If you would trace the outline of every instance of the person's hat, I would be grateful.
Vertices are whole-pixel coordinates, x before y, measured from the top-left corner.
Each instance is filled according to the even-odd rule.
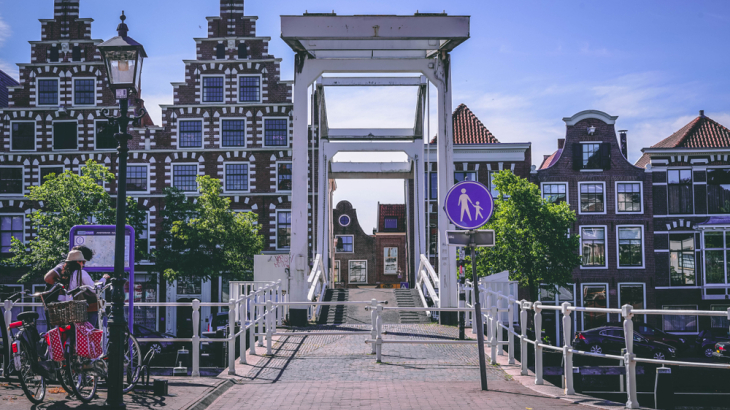
[[[70,251],[65,261],[66,262],[86,262],[86,260],[84,257],[82,252],[78,250],[73,250],[71,251]]]

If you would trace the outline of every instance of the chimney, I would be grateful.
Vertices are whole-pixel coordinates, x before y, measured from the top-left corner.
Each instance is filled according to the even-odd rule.
[[[699,112],[699,116],[701,117],[705,117],[704,110],[700,110]]]
[[[549,155],[544,155],[544,159],[543,162],[544,162],[551,156]]]
[[[627,130],[619,130],[621,151],[623,155],[626,159],[628,159],[627,138]]]
[[[558,149],[563,149],[565,144],[565,138],[562,138],[558,139]]]

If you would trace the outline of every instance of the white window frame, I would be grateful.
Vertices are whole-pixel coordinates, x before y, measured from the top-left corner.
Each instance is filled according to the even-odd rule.
[[[382,250],[383,260],[383,275],[396,276],[398,275],[399,267],[399,262],[398,260],[400,256],[399,253],[399,247],[397,246],[383,246]],[[395,248],[397,256],[396,257],[396,272],[394,273],[386,273],[385,270],[386,261],[385,260],[385,249],[389,249],[387,248]]]
[[[147,185],[146,183],[147,189],[144,191],[131,191],[127,190],[128,193],[150,193],[150,183],[151,177],[150,172],[151,172],[150,168],[150,164],[146,163],[128,163],[127,169],[129,169],[129,167],[136,166],[145,166],[147,169]]]
[[[347,214],[342,214],[337,218],[337,222],[340,226],[345,227],[349,226],[352,222],[352,218]],[[341,224],[340,221],[340,219],[344,216],[346,216],[347,217],[349,222],[345,225]]]
[[[251,189],[251,175],[250,177],[251,170],[251,166],[250,162],[246,161],[223,161],[223,175],[221,179],[222,187],[224,193],[250,193]],[[227,165],[233,165],[235,164],[247,165],[247,190],[228,190],[226,187],[226,175],[227,177],[226,168]]]
[[[22,188],[20,193],[0,193],[0,197],[13,197],[22,196],[27,192],[25,180],[25,165],[0,165],[0,168],[21,168],[21,174]]]
[[[556,185],[560,184],[565,186],[566,190],[566,202],[569,206],[570,205],[569,184],[568,182],[558,181],[554,182],[541,182],[540,185],[540,189],[541,197],[545,198],[544,197],[543,195],[544,189],[544,185]]]
[[[36,98],[35,102],[37,107],[57,107],[61,105],[61,82],[59,77],[36,77],[35,87],[36,93]],[[57,100],[55,104],[40,104],[40,89],[38,81],[41,80],[55,80],[57,83],[58,92],[58,96]],[[59,55],[59,62],[61,62],[61,59]]]
[[[609,251],[610,247],[609,246],[608,229],[608,225],[579,225],[579,236],[580,234],[579,248],[578,252],[582,259],[582,245],[583,241],[582,228],[600,228],[604,229],[604,240],[605,262],[604,266],[590,266],[586,267],[581,264],[578,268],[582,270],[584,269],[588,270],[597,269],[608,269]]]
[[[720,169],[726,169],[730,168],[730,166],[726,165],[714,165],[712,166],[707,166],[705,170],[706,170],[706,173],[711,170]],[[720,216],[725,217],[729,215],[727,214],[713,214],[709,212],[709,207],[708,207],[706,215],[702,215],[700,216]],[[694,179],[694,175],[693,178],[693,195],[694,193],[694,185],[695,187]],[[694,210],[694,197],[693,199],[693,212]],[[702,184],[708,185],[708,183],[706,182]],[[708,194],[706,189],[706,198]],[[671,214],[669,215],[673,216],[676,214]],[[695,216],[693,215],[695,214],[691,215],[689,216]],[[681,215],[684,216],[684,214]],[[694,172],[694,167],[693,170]]]
[[[97,90],[97,77],[72,77],[71,80],[72,87],[71,100],[71,107],[92,107],[97,105],[97,97],[98,99]],[[94,80],[94,96],[92,104],[76,104],[75,99],[76,87],[75,80]]]
[[[645,253],[646,255],[645,246],[645,232],[644,225],[634,224],[624,224],[620,225],[616,225],[616,237],[617,265],[617,269],[645,269]],[[642,260],[641,266],[621,266],[620,263],[619,240],[619,228],[641,228],[641,262]]]
[[[236,95],[235,100],[237,104],[258,104],[262,103],[263,99],[263,74],[240,74],[236,76],[236,86],[235,91]],[[259,77],[259,101],[241,101],[240,96],[240,86],[241,82],[240,79],[242,77]],[[237,49],[236,51],[236,57],[237,55]]]
[[[602,141],[580,141],[581,147],[581,167],[580,172],[601,172],[606,171],[602,168],[594,168],[584,169],[582,168],[583,164],[582,161],[583,161],[582,157],[584,144],[597,144],[599,145],[599,149],[600,151],[600,146],[602,143]],[[580,190],[578,190],[579,199],[580,197]]]
[[[615,206],[615,214],[625,215],[632,214],[644,214],[645,205],[644,204],[643,186],[643,182],[639,181],[615,181],[614,186],[615,194],[614,192]],[[634,184],[638,184],[640,187],[640,201],[641,211],[638,212],[632,211],[633,212],[619,211],[618,203],[619,205],[618,196],[619,192],[618,191],[618,184],[630,184],[628,183]]]
[[[333,275],[334,277],[332,278],[334,283],[341,283],[341,265],[340,260],[335,260],[334,270]]]
[[[284,150],[289,148],[291,144],[291,126],[290,121],[288,116],[265,116],[261,118],[261,143],[262,147],[276,149],[280,149]],[[283,146],[275,145],[266,145],[266,134],[265,136],[266,128],[266,119],[271,120],[279,120],[283,119],[286,120],[287,128],[286,138],[287,144]]]
[[[79,127],[77,119],[70,119],[68,120],[53,120],[51,124],[52,137],[51,144],[51,150],[55,152],[77,152],[79,148],[79,144],[78,140],[80,135],[78,128]],[[54,125],[57,123],[63,123],[66,122],[72,122],[76,124],[76,130],[77,134],[76,139],[76,148],[58,149],[55,148],[55,129]]]
[[[57,164],[55,165],[39,165],[38,178],[38,186],[42,185],[43,181],[41,178],[41,170],[44,168],[55,168],[59,167],[63,169],[62,173],[66,171],[66,168],[64,164]]]
[[[352,234],[344,234],[342,235],[335,235],[335,239],[337,239],[339,237],[352,237],[352,251],[339,251],[337,250],[337,246],[335,246],[335,253],[345,254],[349,254],[354,253],[355,246],[354,241],[354,235]]]
[[[29,120],[11,120],[9,128],[10,146],[10,151],[26,152],[37,151],[38,146],[37,139],[37,122],[31,119]],[[15,149],[13,146],[13,127],[12,129],[14,123],[30,123],[33,122],[33,135],[34,145],[32,149]]]
[[[26,243],[26,229],[25,225],[26,219],[26,214],[22,213],[14,212],[10,212],[8,213],[0,213],[0,217],[4,216],[13,217],[18,216],[22,217],[22,236],[20,239],[25,245]],[[7,286],[8,284],[4,285]]]
[[[368,282],[368,261],[366,260],[356,260],[352,259],[354,260],[348,260],[348,283],[361,284],[367,284]],[[353,282],[351,278],[352,278],[351,271],[351,266],[353,262],[364,262],[365,264],[365,281],[363,282]]]
[[[290,250],[292,246],[286,247],[280,247],[279,244],[279,233],[278,235],[279,222],[278,217],[279,213],[283,212],[287,212],[292,213],[292,209],[282,209],[280,210],[276,210],[275,215],[275,246],[276,250]],[[292,229],[291,225],[289,229]],[[291,240],[291,234],[290,236],[290,242]]]
[[[175,166],[191,165],[195,165],[196,169],[196,177],[201,175],[199,166],[199,162],[179,162],[177,163],[171,163],[170,174],[170,186],[175,188],[174,181],[174,176],[175,176],[174,172]],[[200,187],[196,184],[197,188],[193,191],[187,191],[179,190],[186,195],[195,194],[199,193]]]
[[[608,204],[609,205],[607,201],[608,197],[606,183],[605,181],[582,181],[578,183],[578,190],[577,188],[578,201],[577,206],[578,214],[585,215],[607,215]],[[581,185],[592,185],[595,184],[603,184],[603,200],[604,208],[603,212],[582,212],[581,199]]]
[[[200,104],[226,104],[226,93],[227,89],[226,84],[226,74],[201,74],[199,82],[200,86]],[[207,101],[209,102],[204,101],[204,78],[212,78],[214,77],[219,77],[223,79],[223,92],[221,101]]]
[[[581,293],[580,300],[580,306],[585,307],[584,293],[583,291],[586,286],[605,286],[606,292],[606,308],[610,308],[610,288],[609,283],[605,282],[590,282],[588,283],[581,283],[580,286]],[[586,331],[585,312],[581,312],[581,329]],[[606,313],[606,323],[610,322],[611,317],[610,313]]]
[[[670,334],[677,335],[695,335],[699,334],[700,330],[699,321],[699,316],[695,315],[677,315],[680,316],[694,316],[697,324],[697,332],[687,332],[669,331],[664,328],[664,319],[663,321],[665,315],[661,315],[662,321],[661,329],[665,332]],[[680,306],[692,307],[696,310],[698,309],[698,305],[689,303],[690,304],[676,304],[662,305],[660,310],[665,310],[669,312],[673,311],[670,309],[664,309],[665,307]]]
[[[200,118],[178,118],[176,125],[176,148],[181,149],[202,149],[205,145],[205,137],[206,139],[205,130],[205,123],[204,119]],[[180,145],[181,139],[181,131],[180,122],[186,122],[189,121],[196,121],[201,123],[201,146],[191,146],[183,147]]]
[[[219,148],[224,149],[244,149],[248,147],[248,139],[250,136],[248,129],[249,124],[249,120],[245,117],[221,117],[218,119],[219,137]],[[240,146],[227,146],[223,145],[223,120],[232,121],[244,121],[244,145]]]
[[[620,308],[622,307],[621,292],[621,285],[641,285],[643,292],[643,305],[642,309],[646,309],[647,304],[646,295],[646,284],[642,282],[617,282],[617,289],[618,307]],[[646,322],[646,315],[639,315],[644,317],[644,322]]]
[[[108,122],[107,120],[103,119],[94,119],[93,124],[93,136],[94,150],[107,151],[115,151],[117,150],[116,146],[115,148],[101,148],[97,147],[96,142],[97,144],[97,132],[99,131],[99,127],[97,125],[98,122]]]
[[[666,201],[667,211],[667,217],[687,217],[696,215],[695,211],[696,209],[696,203],[694,195],[695,180],[694,179],[694,167],[690,166],[677,166],[673,167],[667,167],[666,170],[667,179],[666,177],[667,195]],[[669,172],[674,170],[689,170],[692,179],[690,185],[691,187],[692,209],[690,214],[680,214],[670,213],[669,206],[669,194],[668,189],[670,185],[677,185],[675,184],[669,184]]]
[[[475,176],[474,182],[479,182],[479,174],[478,170],[454,170],[454,174],[458,173],[469,174],[469,173],[473,173]],[[456,179],[454,176],[454,180]]]
[[[292,192],[292,190],[279,190],[279,164],[284,163],[292,164],[292,172],[293,170],[293,161],[276,161],[275,164],[275,169],[276,179],[275,183],[276,188],[276,192],[281,192],[283,193]],[[293,180],[292,178],[292,182],[293,184]],[[292,177],[293,179],[293,174]]]
[[[730,282],[728,279],[728,264],[727,259],[723,264],[725,279],[725,283],[708,283],[706,278],[707,272],[707,262],[706,251],[715,251],[722,250],[724,254],[724,258],[727,258],[728,251],[730,251],[730,244],[727,240],[728,233],[730,229],[726,228],[720,228],[722,229],[712,230],[705,229],[701,231],[701,244],[702,260],[703,264],[702,268],[703,278],[703,288],[726,288],[730,287]],[[706,243],[705,236],[708,231],[711,232],[721,232],[723,239],[723,248],[707,248]]]

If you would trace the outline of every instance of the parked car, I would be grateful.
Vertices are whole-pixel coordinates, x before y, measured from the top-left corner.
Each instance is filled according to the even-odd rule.
[[[722,341],[724,342],[719,342],[714,345],[715,349],[711,355],[717,360],[726,361],[730,361],[730,341]]]
[[[623,328],[612,326],[605,326],[580,332],[576,332],[572,347],[579,350],[600,354],[620,354],[622,348],[625,348],[624,333]],[[638,333],[634,333],[634,352],[637,356],[662,360],[676,357],[676,348],[664,343],[649,340]]]
[[[176,358],[178,349],[184,349],[190,350],[189,343],[179,342],[149,342],[139,341],[140,346],[143,356],[147,354],[151,350],[155,351],[155,356],[151,363],[154,366],[173,366]],[[169,339],[176,337],[170,334],[165,333],[154,330],[142,325],[134,324],[134,336],[140,338],[162,338]]]
[[[673,335],[643,322],[634,321],[634,331],[638,333],[650,341],[659,342],[672,346],[680,353],[685,352],[689,347],[689,337]],[[619,322],[612,322],[607,325],[623,328],[623,323]]]
[[[730,341],[730,333],[727,328],[711,328],[713,329],[704,330],[700,332],[696,339],[696,343],[697,353],[709,358],[713,358],[713,354],[716,350],[715,345],[719,342]]]
[[[211,332],[223,332],[224,337],[228,336],[227,335],[228,321],[229,320],[228,315],[228,312],[219,312],[214,316],[212,321]]]

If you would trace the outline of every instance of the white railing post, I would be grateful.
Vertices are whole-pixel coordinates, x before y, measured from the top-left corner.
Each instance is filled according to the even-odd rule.
[[[266,302],[266,291],[261,287],[259,287],[259,291],[257,293],[257,304],[261,304],[257,308],[258,315],[257,319],[258,323],[258,334],[257,343],[259,347],[263,347],[264,322],[265,314],[265,309],[264,305]]]
[[[266,303],[266,313],[265,317],[266,323],[266,329],[267,351],[267,355],[272,355],[272,348],[273,326],[273,319],[272,314],[273,304],[270,298]]]
[[[376,349],[376,362],[381,364],[382,352],[382,325],[383,327],[382,318],[382,312],[383,308],[382,304],[377,304],[377,311],[376,324],[377,328]]]
[[[534,314],[535,338],[535,385],[543,385],[543,349],[540,345],[542,342],[542,328],[541,305],[541,301],[536,301],[533,305],[535,313]]]
[[[501,317],[504,315],[499,310],[504,300],[503,292],[499,291],[496,300],[497,301],[495,309],[496,315],[496,321],[495,326],[497,338],[496,345],[497,349],[497,354],[501,356],[504,354],[501,342],[504,340],[504,332],[501,326]]]
[[[193,326],[192,347],[192,362],[193,366],[191,376],[194,377],[200,377],[199,363],[200,359],[200,338],[199,334],[200,328],[200,300],[194,299],[192,303],[192,310],[193,308],[192,317]]]
[[[509,356],[508,360],[508,364],[513,365],[515,364],[515,353],[514,355],[515,347],[513,331],[513,324],[514,304],[515,302],[511,296],[509,296],[508,301],[508,322],[507,320],[508,331],[507,335],[508,341]]]
[[[228,374],[233,376],[235,373],[235,357],[236,339],[235,324],[236,302],[234,299],[233,301],[229,301],[229,313],[228,317],[229,321],[228,342],[228,365],[229,369]]]
[[[486,328],[486,339],[491,343],[492,332],[491,319],[491,303],[493,296],[489,292],[485,290],[484,293],[485,293],[482,297],[485,299],[483,304],[484,308],[485,321],[484,325]]]
[[[521,348],[520,352],[521,360],[521,375],[526,376],[528,375],[528,362],[529,354],[527,350],[528,348],[527,336],[528,316],[529,302],[522,300],[520,304],[521,311],[520,312],[520,319],[521,333],[520,344]]]
[[[249,347],[251,355],[256,355],[256,317],[257,305],[256,307],[257,299],[257,293],[253,292],[249,294],[251,305],[249,332]]]
[[[12,311],[14,303],[12,300],[4,300],[4,316],[6,327],[12,322]],[[4,344],[7,351],[6,357],[11,358],[13,357],[11,353],[11,343],[5,342]],[[8,375],[3,375],[7,378],[8,378]],[[10,337],[9,333],[7,337]]]
[[[377,337],[377,307],[378,303],[376,299],[371,299],[371,303],[370,308],[372,328],[371,333],[371,339],[376,341]],[[376,344],[372,342],[371,347],[371,354],[376,354]]]
[[[499,299],[497,295],[492,296],[491,315],[491,360],[492,364],[497,364],[497,357],[498,343],[497,345],[498,337],[498,333],[501,333],[501,329],[499,329],[499,325],[498,308]]]
[[[281,326],[283,322],[282,323],[283,315],[283,305],[279,305],[278,307],[277,305],[277,326]],[[282,293],[281,280],[279,280],[277,286],[277,296],[276,301],[279,302],[283,302],[282,297]]]
[[[240,329],[241,333],[239,341],[241,346],[239,347],[240,353],[240,364],[247,364],[246,355],[247,318],[248,312],[247,306],[248,304],[248,296],[241,296],[239,299],[239,307]]]
[[[624,333],[626,349],[625,359],[626,379],[627,402],[625,407],[630,409],[639,408],[637,396],[636,364],[633,349],[633,339],[634,335],[633,328],[633,323],[632,319],[633,315],[631,305],[624,305],[622,308],[622,315],[624,318]]]
[[[565,394],[570,395],[574,395],[575,393],[573,379],[573,353],[571,350],[572,329],[571,328],[571,311],[567,308],[570,307],[570,303],[564,302],[561,307],[562,313],[564,346],[563,344],[564,369],[565,385]]]

